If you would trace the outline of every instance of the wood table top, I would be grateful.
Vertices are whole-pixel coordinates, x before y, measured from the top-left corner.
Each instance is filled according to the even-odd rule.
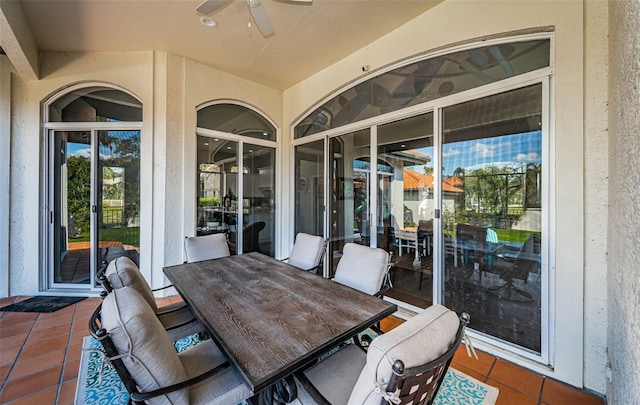
[[[164,272],[199,320],[206,326],[223,351],[240,372],[249,388],[255,393],[289,375],[325,352],[396,311],[396,305],[353,289],[315,274],[301,270],[263,254],[254,252],[246,254],[181,265],[165,267]]]

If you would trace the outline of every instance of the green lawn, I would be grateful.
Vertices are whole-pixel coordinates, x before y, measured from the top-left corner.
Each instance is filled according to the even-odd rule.
[[[100,229],[100,241],[118,241],[125,245],[140,246],[140,231],[139,227],[130,227],[128,228],[108,228]],[[70,238],[70,242],[81,242],[90,240],[89,232],[85,232],[74,238]]]
[[[511,242],[524,243],[528,236],[535,232],[520,230],[509,229],[491,228],[496,231],[499,241],[504,242]]]

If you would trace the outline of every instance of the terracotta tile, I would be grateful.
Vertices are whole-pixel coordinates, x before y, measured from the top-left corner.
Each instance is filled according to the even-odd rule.
[[[540,401],[548,405],[603,405],[604,401],[602,398],[595,396],[563,383],[549,378],[545,378]]]
[[[489,379],[486,383],[495,387],[499,388],[499,394],[495,405],[538,405],[537,395],[535,399],[525,395],[494,380]]]
[[[33,326],[33,322],[23,322],[23,323],[3,325],[0,329],[0,337],[1,339],[18,335],[26,335],[30,331]]]
[[[60,376],[61,366],[50,368],[26,377],[17,379],[9,379],[4,388],[0,394],[0,403],[5,403],[32,394],[38,388],[43,389],[51,387],[57,387]],[[33,404],[35,402],[29,402]]]
[[[40,315],[40,319],[66,316],[70,316],[72,317],[75,311],[75,307],[74,305],[70,305],[68,306],[53,312],[45,313],[41,313]]]
[[[498,359],[496,362],[489,375],[490,379],[498,381],[516,390],[534,398],[538,398],[540,394],[540,390],[542,386],[542,376],[533,372],[511,363],[504,360]]]
[[[35,393],[19,399],[11,403],[11,405],[22,405],[45,404],[57,404],[56,399],[57,391],[57,386],[55,386]]]
[[[73,317],[70,315],[60,314],[62,315],[51,317],[42,317],[37,320],[34,326],[34,330],[39,330],[46,329],[57,326],[63,324],[71,324]]]
[[[34,342],[29,342],[24,346],[20,355],[20,359],[24,359],[66,349],[68,340],[68,336],[61,336],[45,340]]]
[[[66,361],[70,361],[78,359],[80,359],[81,355],[81,353],[82,343],[77,344],[69,345],[66,355]]]
[[[21,349],[21,346],[13,346],[15,347],[5,348],[3,347],[0,351],[0,365],[5,366],[3,365],[11,364],[15,361]]]
[[[48,339],[59,336],[68,335],[71,327],[71,323],[65,323],[57,326],[52,327],[35,331],[35,330],[28,336],[27,344]]]
[[[13,365],[13,363],[2,366],[0,366],[0,388],[4,383],[4,382],[8,375]]]
[[[475,357],[469,357],[465,347],[461,345],[454,356],[452,363],[455,368],[455,364],[464,366],[481,374],[486,376],[494,365],[497,357],[478,350],[476,350],[478,358],[476,361]]]
[[[0,327],[8,326],[8,325],[28,322],[33,323],[38,317],[39,313],[21,312],[6,312],[5,316],[0,319]]]
[[[53,367],[58,367],[60,368],[64,360],[64,356],[66,349],[59,350],[28,358],[23,359],[21,355],[15,364],[14,368],[9,376],[9,381],[38,373],[41,370]]]
[[[0,299],[0,308],[14,303],[16,297],[6,297]]]
[[[60,388],[60,393],[56,405],[73,405],[75,401],[76,388],[77,384],[77,379],[73,379],[64,383]]]
[[[0,350],[3,350],[12,347],[18,346],[22,346],[25,342],[26,338],[26,334],[18,334],[16,335],[15,335],[0,339]]]
[[[381,329],[386,332],[390,331],[404,322],[405,321],[401,319],[393,316],[389,316],[381,321]]]
[[[64,365],[64,370],[63,374],[62,381],[65,382],[71,379],[76,379],[78,376],[80,364],[80,359],[75,360],[67,361],[66,361]]]

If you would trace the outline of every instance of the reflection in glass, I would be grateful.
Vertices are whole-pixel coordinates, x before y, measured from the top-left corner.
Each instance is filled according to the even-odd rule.
[[[431,242],[433,233],[426,223],[432,224],[433,218],[433,112],[378,126],[377,206],[376,212],[377,246],[394,253],[394,266],[392,270],[393,286],[386,295],[400,300],[417,307],[426,308],[432,304],[432,282],[433,268]]]
[[[197,166],[198,170],[197,221],[197,235],[204,235],[223,232],[227,234],[231,253],[237,254],[238,191],[237,187],[238,179],[237,171],[238,165],[238,143],[221,139],[197,136]]]
[[[101,87],[90,87],[76,90],[68,93],[63,96],[50,105],[48,122],[102,122],[123,121],[127,122],[138,121],[142,121],[142,103],[132,96],[119,90]]]
[[[243,185],[242,206],[243,214],[242,253],[257,251],[272,256],[274,255],[275,227],[275,206],[274,202],[275,188],[275,148],[253,145],[244,143],[244,151],[243,164],[247,171],[243,171]]]
[[[324,141],[320,140],[295,147],[295,180],[294,184],[295,202],[295,235],[301,232],[313,235],[318,235],[323,236],[324,200]]]
[[[329,206],[329,222],[330,242],[327,257],[330,264],[330,275],[334,274],[337,263],[345,243],[352,242],[368,245],[369,241],[364,239],[361,231],[363,228],[362,217],[358,215],[361,211],[356,214],[356,195],[361,206],[362,192],[369,189],[368,179],[362,176],[362,168],[366,168],[370,159],[370,133],[368,129],[331,138],[329,142],[329,154],[332,159],[331,164],[330,174],[333,187],[330,188],[331,196],[328,200]]]
[[[243,106],[234,104],[215,104],[198,110],[197,115],[197,126],[200,128],[215,130],[227,133],[237,134],[257,139],[275,141],[276,139],[276,129],[263,117],[252,110]]]
[[[294,137],[299,138],[330,129],[408,107],[526,73],[548,66],[550,62],[550,39],[542,39],[485,46],[439,56],[416,62],[381,74],[344,91],[319,107],[302,120],[295,128]]]
[[[542,86],[538,84],[449,107],[443,110],[443,188],[452,187],[461,190],[451,204],[443,206],[444,255],[445,277],[444,295],[445,305],[457,311],[470,312],[472,328],[537,353],[541,352],[541,330],[542,224],[541,200],[542,180]]]

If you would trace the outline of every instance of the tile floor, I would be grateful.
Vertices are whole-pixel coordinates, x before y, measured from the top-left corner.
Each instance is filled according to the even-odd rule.
[[[88,319],[99,302],[99,298],[89,298],[52,313],[38,313],[0,312],[0,404],[12,405],[33,404],[53,404],[68,405],[74,402],[82,338],[88,334]],[[500,389],[497,405],[526,405],[530,404],[563,405],[603,405],[603,399],[532,372],[483,352],[478,352],[479,360],[467,357],[465,349],[461,349],[454,358],[452,365],[459,370]],[[399,319],[390,317],[382,323],[382,329],[389,330],[401,323]],[[0,299],[0,307],[28,298],[23,296]],[[157,300],[160,306],[173,302],[180,297],[172,297]]]

